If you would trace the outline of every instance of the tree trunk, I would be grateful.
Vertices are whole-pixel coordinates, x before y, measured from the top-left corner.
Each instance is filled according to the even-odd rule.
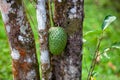
[[[23,0],[0,0],[0,8],[2,16],[5,26],[9,41],[11,50],[12,64],[12,68],[13,66],[12,71],[13,69],[14,80],[40,80],[39,73],[39,66],[37,61],[36,52],[35,43],[33,33],[31,29],[30,25],[26,17],[23,6],[22,1]]]
[[[53,55],[51,58],[51,62],[53,71],[52,80],[81,80],[82,70],[82,34],[83,18],[83,9],[84,11],[83,7],[84,1],[82,0],[54,0],[55,5],[54,20],[55,26],[60,26],[64,28],[68,35],[68,39],[66,48],[64,52],[60,55],[56,56]]]
[[[50,60],[49,55],[50,57],[48,47],[48,30],[50,26],[49,19],[49,12],[48,8],[49,10],[48,4],[48,0],[38,0],[37,3],[37,14],[38,28],[39,35],[40,41],[40,45],[41,43],[40,47],[41,57],[40,56],[41,60],[41,64],[42,76],[42,80],[49,80],[51,77]]]

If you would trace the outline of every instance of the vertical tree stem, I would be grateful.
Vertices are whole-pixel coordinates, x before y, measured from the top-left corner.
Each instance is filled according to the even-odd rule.
[[[50,56],[48,48],[48,30],[50,26],[49,25],[49,11],[48,4],[48,0],[38,0],[37,5],[37,14],[38,28],[40,41],[41,47],[40,45],[41,59],[41,64],[42,76],[42,80],[49,80],[50,76],[51,78],[50,65]]]
[[[84,4],[83,0],[54,0],[55,5],[54,20],[55,26],[59,26],[58,25],[64,28],[68,35],[68,39],[67,43],[68,42],[65,50],[61,55],[55,56],[54,55],[51,57],[51,61],[53,68],[52,66],[53,70],[53,73],[52,80],[81,80],[82,68],[82,32],[83,16],[84,18],[83,13],[83,2]]]
[[[11,50],[12,64],[12,66],[14,80],[40,80],[39,73],[39,66],[37,61],[36,52],[35,43],[33,33],[29,23],[26,17],[23,6],[22,1],[23,0],[0,0],[0,9],[5,26],[9,41]]]

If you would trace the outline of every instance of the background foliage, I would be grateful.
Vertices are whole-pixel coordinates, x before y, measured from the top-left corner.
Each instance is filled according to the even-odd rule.
[[[120,7],[118,3],[120,3],[120,1],[118,0],[114,0],[114,2],[111,0],[85,0],[84,9],[85,7],[85,14],[83,34],[84,38],[83,54],[83,66],[82,64],[83,70],[83,74],[82,80],[86,80],[89,67],[90,66],[94,51],[96,47],[97,39],[99,37],[101,30],[101,26],[105,16],[108,15],[115,15],[117,18],[117,20],[109,26],[104,35],[104,39],[102,42],[100,49],[100,53],[103,53],[104,50],[112,45],[114,44],[112,43],[118,43],[120,42],[119,35],[120,37],[120,18]],[[95,76],[96,80],[120,80],[120,65],[119,67],[120,61],[120,49],[114,49],[116,50],[112,50],[107,53],[110,58],[108,58],[103,55],[102,56],[98,62],[97,66],[95,67],[95,71],[96,75]],[[11,67],[12,69],[11,61],[9,45],[7,36],[5,30],[3,22],[0,15],[0,80],[12,80],[12,76]],[[36,41],[36,45],[37,49],[38,58],[40,61],[39,56],[39,41],[37,31],[37,26],[35,9],[33,7],[29,2],[26,6],[27,8],[26,12],[27,11],[31,14],[29,18],[30,22],[32,17],[33,21],[34,19],[34,25],[31,21],[32,28],[33,29]],[[118,48],[120,45],[118,44]]]

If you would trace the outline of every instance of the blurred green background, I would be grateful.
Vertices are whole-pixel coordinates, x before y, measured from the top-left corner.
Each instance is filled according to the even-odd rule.
[[[82,65],[83,69],[82,76],[82,80],[86,80],[88,72],[88,70],[90,67],[91,62],[92,60],[93,54],[95,50],[97,42],[97,38],[99,38],[101,31],[101,26],[105,16],[108,15],[113,15],[117,17],[116,21],[112,23],[106,31],[105,30],[104,38],[100,47],[100,53],[102,54],[101,57],[103,57],[99,59],[94,71],[95,71],[94,79],[95,77],[96,79],[97,80],[120,80],[120,45],[118,44],[120,41],[120,4],[119,6],[120,0],[85,0],[84,8],[85,12],[84,25],[83,32],[84,40],[85,40],[83,48],[83,60]],[[8,40],[1,16],[0,17],[0,80],[12,80],[12,73],[11,69],[12,67],[11,63],[10,50]],[[27,8],[30,14],[32,14],[31,18],[34,19],[34,24],[31,24],[33,29],[36,41],[36,44],[38,57],[39,60],[39,43],[37,30],[37,26],[35,14],[35,10],[31,4],[29,3],[28,2]],[[110,47],[115,43],[117,43],[117,48],[109,51],[107,54],[110,58],[105,57],[102,53],[103,53],[105,49]]]

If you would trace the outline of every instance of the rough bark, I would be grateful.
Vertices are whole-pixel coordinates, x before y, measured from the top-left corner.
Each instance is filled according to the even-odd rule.
[[[42,80],[49,80],[51,78],[51,74],[50,69],[51,71],[50,66],[50,60],[49,55],[50,57],[48,47],[48,30],[50,26],[49,23],[49,12],[48,8],[49,10],[48,4],[48,0],[38,0],[37,5],[37,14],[38,28],[40,41],[41,46],[40,44],[41,59],[41,64],[42,76]]]
[[[84,1],[82,0],[54,0],[55,6],[54,20],[55,26],[59,26],[58,25],[64,28],[68,35],[68,39],[66,48],[64,52],[60,55],[56,56],[52,56],[51,58],[51,62],[53,71],[52,80],[81,80],[82,70],[82,34],[83,18],[83,5]]]
[[[35,43],[33,33],[31,29],[30,25],[26,17],[22,3],[22,0],[0,0],[0,8],[2,16],[5,26],[9,41],[11,50],[12,63],[12,67],[14,80],[40,80],[39,73],[39,66],[37,61],[36,52]]]

